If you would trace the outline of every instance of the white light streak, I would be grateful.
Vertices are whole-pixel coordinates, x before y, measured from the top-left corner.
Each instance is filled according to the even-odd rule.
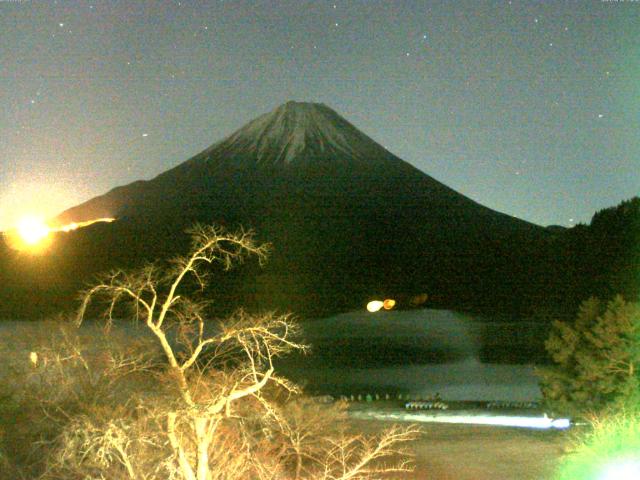
[[[570,427],[570,420],[565,418],[554,419],[543,416],[521,416],[476,414],[467,412],[457,414],[453,413],[442,414],[412,413],[405,412],[401,413],[363,412],[353,412],[353,415],[362,418],[372,418],[386,420],[404,421],[426,423],[438,423],[459,424],[480,425],[512,427],[536,429],[566,429]]]

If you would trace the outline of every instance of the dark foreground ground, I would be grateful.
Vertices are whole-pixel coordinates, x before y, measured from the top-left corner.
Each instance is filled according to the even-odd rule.
[[[553,431],[540,431],[505,427],[441,424],[420,424],[424,433],[421,438],[411,444],[411,449],[416,456],[416,470],[404,478],[420,480],[551,480],[556,466],[566,446],[569,442],[570,432]],[[374,420],[354,420],[354,426],[365,433],[375,433],[390,425],[386,422]]]

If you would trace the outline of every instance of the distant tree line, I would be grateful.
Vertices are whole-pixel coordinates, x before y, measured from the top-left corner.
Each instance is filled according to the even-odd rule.
[[[558,285],[561,294],[573,309],[581,302],[593,296],[608,300],[619,294],[627,300],[637,300],[640,295],[640,197],[635,197],[616,206],[598,211],[593,217],[589,225],[580,225],[568,230],[558,238],[556,247],[558,267],[566,273],[559,272],[558,278],[563,280],[564,285]]]

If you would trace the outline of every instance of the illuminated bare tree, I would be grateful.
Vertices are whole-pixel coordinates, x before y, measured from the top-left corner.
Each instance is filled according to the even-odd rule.
[[[286,411],[281,414],[287,420],[282,433],[288,438],[284,444],[288,447],[284,457],[290,452],[295,465],[291,478],[296,480],[307,479],[336,480],[380,478],[386,476],[411,472],[413,468],[411,461],[412,455],[405,442],[417,439],[421,431],[415,426],[411,425],[405,428],[394,426],[375,436],[367,436],[351,432],[345,427],[346,419],[345,405],[341,403],[329,406],[316,403],[309,400],[297,400],[286,405]],[[380,461],[392,462],[381,465]]]
[[[370,466],[374,461],[396,455],[395,445],[415,437],[416,429],[392,429],[375,439],[343,434],[331,437],[316,429],[317,442],[310,441],[282,403],[274,402],[274,394],[289,396],[298,390],[294,384],[275,374],[273,359],[293,350],[304,350],[305,346],[298,341],[298,327],[290,316],[272,314],[250,315],[241,310],[225,320],[212,325],[207,316],[208,302],[195,300],[191,294],[194,286],[204,289],[208,285],[207,266],[216,262],[226,269],[252,254],[261,262],[265,260],[269,246],[257,244],[251,232],[228,233],[212,226],[197,226],[192,230],[193,244],[189,255],[175,259],[167,269],[153,264],[134,272],[114,271],[84,293],[77,317],[78,326],[82,323],[92,302],[99,299],[107,302],[103,314],[109,326],[124,304],[130,308],[134,318],[145,325],[160,346],[168,366],[166,374],[162,376],[166,391],[157,401],[139,405],[136,413],[116,419],[108,418],[101,422],[84,416],[72,422],[61,437],[62,446],[53,459],[48,478],[73,478],[96,474],[96,467],[103,478],[211,480],[249,478],[263,479],[292,478],[358,479],[386,472],[406,471],[408,467],[403,458],[393,465],[378,469]]]

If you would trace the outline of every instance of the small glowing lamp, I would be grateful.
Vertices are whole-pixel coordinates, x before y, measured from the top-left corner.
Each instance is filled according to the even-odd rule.
[[[624,460],[609,464],[601,474],[597,478],[597,480],[636,480],[640,478],[640,459],[633,459],[631,460]]]
[[[383,303],[383,308],[386,310],[391,310],[396,305],[396,301],[393,299],[385,299]]]
[[[369,312],[373,313],[377,312],[383,308],[384,304],[384,302],[377,300],[373,300],[368,303],[366,307]]]

